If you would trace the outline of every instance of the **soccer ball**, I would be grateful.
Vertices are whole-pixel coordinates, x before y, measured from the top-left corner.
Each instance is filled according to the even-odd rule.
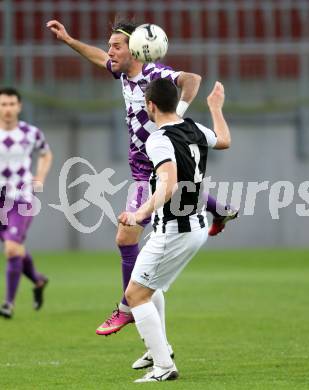
[[[168,39],[163,29],[155,24],[143,24],[136,28],[132,34],[129,41],[129,49],[133,57],[138,60],[144,63],[154,62],[159,60],[163,58],[166,54],[168,47]]]

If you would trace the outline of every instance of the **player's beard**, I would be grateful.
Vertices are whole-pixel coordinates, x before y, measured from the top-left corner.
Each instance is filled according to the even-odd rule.
[[[129,74],[133,63],[131,55],[129,58],[124,59],[118,71],[123,72],[121,73]]]

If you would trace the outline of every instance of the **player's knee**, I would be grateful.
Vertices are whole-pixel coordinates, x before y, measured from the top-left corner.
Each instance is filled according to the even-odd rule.
[[[138,290],[134,282],[133,283],[131,279],[126,289],[124,294],[127,301],[130,307],[134,307],[136,304],[139,298]]]
[[[119,246],[133,245],[138,243],[138,238],[132,228],[132,231],[128,230],[122,231],[124,230],[118,230],[116,237],[116,244],[119,248]]]
[[[25,254],[25,250],[23,246],[17,243],[15,243],[11,241],[12,242],[6,242],[4,246],[4,251],[5,257],[9,259],[10,258],[20,256],[18,257],[23,257]]]
[[[122,234],[118,232],[116,236],[116,237],[115,241],[117,246],[119,247],[120,246],[126,245],[126,239],[123,234]]]
[[[124,294],[127,302],[130,307],[135,307],[150,301],[153,292],[150,289],[139,286],[134,282],[130,281],[130,282]]]

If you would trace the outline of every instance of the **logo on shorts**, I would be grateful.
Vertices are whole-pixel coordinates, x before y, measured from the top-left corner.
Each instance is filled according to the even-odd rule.
[[[141,275],[141,278],[147,281],[149,281],[150,275],[145,272]]]
[[[16,235],[18,232],[18,228],[16,226],[12,226],[9,230],[9,231],[12,235]]]
[[[131,206],[135,208],[138,208],[138,202],[136,200],[132,200],[131,202]]]
[[[117,185],[113,185],[110,181],[110,178],[114,175],[115,171],[111,168],[107,168],[98,173],[92,165],[85,159],[78,157],[73,157],[66,161],[61,170],[59,177],[59,195],[60,205],[50,204],[50,206],[64,213],[71,226],[82,233],[91,233],[99,228],[105,215],[109,218],[111,222],[117,226],[117,220],[109,201],[104,197],[107,195],[114,195],[124,187],[129,180],[126,180]],[[99,214],[97,223],[92,226],[86,226],[79,221],[76,215],[92,205],[97,206],[101,211]],[[67,190],[73,188],[83,183],[89,184],[82,199],[77,200],[70,204],[68,197]],[[71,168],[77,164],[82,164],[86,166],[91,170],[92,174],[83,174],[68,185],[67,181]]]

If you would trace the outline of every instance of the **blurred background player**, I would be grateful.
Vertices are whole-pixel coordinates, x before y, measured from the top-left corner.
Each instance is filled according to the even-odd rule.
[[[47,277],[37,272],[31,254],[25,250],[24,242],[33,217],[29,215],[25,216],[22,209],[30,210],[33,197],[33,188],[42,188],[51,165],[52,159],[52,154],[42,132],[36,127],[18,119],[22,106],[21,97],[18,91],[12,88],[1,88],[0,93],[0,176],[1,198],[1,216],[0,237],[4,244],[4,254],[7,259],[6,282],[6,291],[5,302],[0,308],[0,315],[6,318],[12,318],[15,299],[21,275],[25,275],[34,285],[33,291],[34,309],[39,310],[43,303],[43,291],[48,281]],[[32,155],[34,151],[39,151],[36,173],[34,177],[31,172]]]
[[[207,100],[213,121],[214,132],[188,118],[184,120],[175,113],[178,99],[176,87],[167,79],[158,79],[150,83],[146,90],[146,101],[149,118],[156,123],[158,130],[152,133],[146,142],[146,151],[153,164],[153,174],[150,181],[153,194],[135,213],[125,212],[119,216],[120,223],[127,225],[139,223],[151,215],[153,216],[153,233],[139,254],[125,295],[133,313],[136,326],[149,351],[142,359],[148,362],[153,361],[153,369],[136,382],[153,382],[177,379],[178,371],[171,357],[165,332],[165,327],[151,298],[157,289],[167,290],[190,260],[205,242],[208,234],[208,226],[204,207],[199,201],[202,181],[205,176],[208,148],[223,149],[229,148],[231,142],[229,129],[222,112],[224,100],[224,89],[222,84],[217,81]],[[189,210],[185,215],[179,215],[180,210]]]
[[[135,180],[136,186],[131,198],[128,202],[127,209],[134,212],[148,198],[148,182],[152,169],[152,165],[145,152],[145,143],[150,134],[157,129],[155,124],[149,120],[145,107],[144,96],[144,91],[149,82],[158,78],[166,78],[172,81],[181,91],[180,98],[177,108],[177,114],[182,117],[189,105],[197,94],[201,80],[200,75],[180,71],[176,71],[164,65],[151,63],[144,64],[132,58],[128,45],[130,36],[137,26],[131,22],[116,22],[112,29],[108,52],[96,47],[85,44],[71,37],[61,23],[55,20],[47,22],[47,27],[62,41],[93,63],[111,72],[116,79],[120,79],[126,106],[127,120],[130,138],[129,162],[133,179]],[[127,287],[139,250],[138,243],[144,228],[150,220],[147,219],[135,227],[119,225],[116,241],[120,251],[122,260],[123,290]],[[97,330],[97,334],[106,335],[117,332],[124,326],[134,320],[124,296],[122,301],[117,309],[113,313]],[[222,231],[227,221],[236,217],[237,212],[219,204],[212,196],[207,196],[207,208],[214,216],[214,222],[209,234],[214,235]],[[164,305],[163,295],[158,292],[155,298],[158,305]],[[223,217],[218,214],[218,210],[226,211]]]

